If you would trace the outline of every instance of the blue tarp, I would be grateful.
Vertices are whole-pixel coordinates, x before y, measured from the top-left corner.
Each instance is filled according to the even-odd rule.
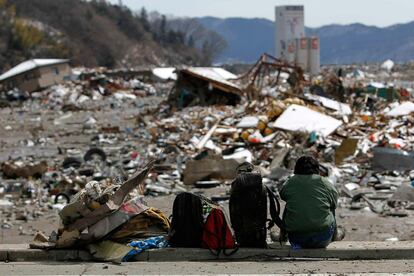
[[[164,236],[156,236],[158,237],[147,238],[149,239],[138,241],[133,241],[127,245],[129,245],[130,246],[134,248],[129,252],[127,254],[122,260],[122,261],[126,262],[133,258],[134,256],[139,254],[144,251],[150,249],[160,248],[164,248],[168,247],[168,242],[165,238]]]

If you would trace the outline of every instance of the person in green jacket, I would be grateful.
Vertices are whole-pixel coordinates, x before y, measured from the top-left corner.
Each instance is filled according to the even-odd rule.
[[[326,178],[320,175],[320,166],[318,162],[315,158],[308,156],[302,156],[297,160],[294,171],[294,175],[285,183],[280,192],[280,196],[286,203],[283,219],[284,229],[293,248],[326,248],[332,240],[337,227],[335,217],[335,210],[337,206],[338,192]]]

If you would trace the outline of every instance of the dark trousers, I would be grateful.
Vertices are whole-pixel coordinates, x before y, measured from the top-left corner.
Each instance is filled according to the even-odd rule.
[[[289,233],[288,234],[288,238],[290,243],[294,249],[309,248],[325,248],[329,245],[332,240],[333,237],[336,230],[336,223],[333,223],[329,228],[328,230],[311,235],[307,234]]]
[[[335,210],[331,210],[334,218],[334,222],[327,231],[324,231],[311,236],[292,233],[288,233],[289,240],[293,248],[298,248],[296,249],[305,248],[326,248],[337,234],[337,227]]]

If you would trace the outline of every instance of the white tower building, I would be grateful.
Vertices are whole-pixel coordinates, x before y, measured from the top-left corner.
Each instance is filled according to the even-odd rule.
[[[288,60],[288,51],[292,51],[292,46],[296,47],[296,39],[299,39],[305,36],[304,13],[304,6],[279,6],[275,8],[276,16],[276,57]]]
[[[304,10],[304,6],[279,6],[275,8],[276,18],[276,57],[291,63],[294,63],[302,67],[305,71],[314,75],[318,74],[320,69],[320,50],[319,39],[316,37],[305,37]]]

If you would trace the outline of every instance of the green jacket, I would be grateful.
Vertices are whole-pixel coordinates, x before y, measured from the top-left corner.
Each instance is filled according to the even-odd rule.
[[[293,175],[284,185],[280,193],[281,197],[286,203],[283,219],[285,226],[287,232],[306,234],[310,234],[328,230],[330,225],[335,222],[334,214],[331,212],[337,208],[338,193],[336,189],[329,183],[327,179],[318,175]]]

